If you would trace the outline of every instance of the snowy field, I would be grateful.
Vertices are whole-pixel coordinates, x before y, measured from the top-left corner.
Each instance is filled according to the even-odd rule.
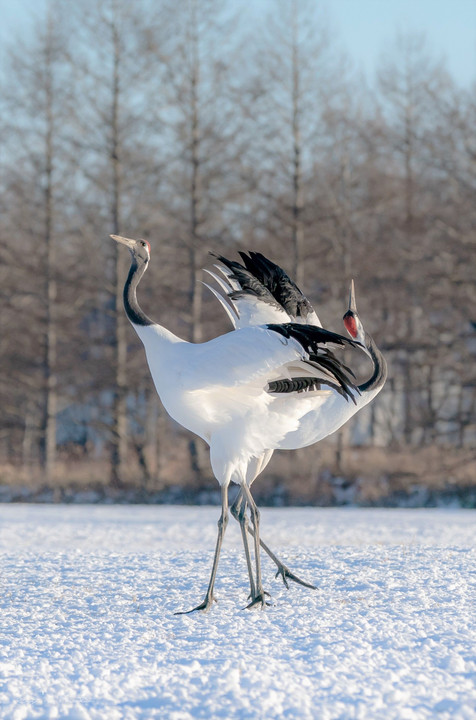
[[[2,505],[0,511],[1,592],[0,597],[0,717],[21,720],[25,718],[97,719],[170,718],[241,718],[366,719],[476,719],[476,512],[458,510],[265,509],[262,513],[262,536],[293,571],[319,586],[315,591],[295,585],[286,590],[267,559],[263,561],[265,588],[272,593],[272,606],[265,610],[243,610],[249,590],[238,525],[230,519],[215,591],[219,601],[209,614],[173,615],[174,610],[191,608],[203,599],[213,556],[218,508],[188,507],[132,507]]]

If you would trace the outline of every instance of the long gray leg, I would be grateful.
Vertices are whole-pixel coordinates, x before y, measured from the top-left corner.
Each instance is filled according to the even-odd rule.
[[[258,605],[262,607],[269,604],[266,600],[266,595],[270,595],[264,591],[262,584],[260,553],[259,528],[259,521],[260,515],[249,488],[245,482],[242,486],[243,494],[250,508],[254,531],[254,545],[255,555],[256,577],[256,591],[254,596],[252,596],[251,601],[247,608],[251,608]]]
[[[207,611],[211,608],[215,599],[213,593],[220,553],[223,540],[228,521],[228,485],[221,487],[222,511],[218,523],[218,533],[215,554],[210,579],[208,588],[203,602],[196,607],[188,611],[178,611],[173,614],[187,614],[198,610]]]
[[[275,577],[281,576],[283,582],[287,589],[289,589],[288,579],[310,589],[317,589],[315,585],[306,582],[302,580],[296,575],[281,561],[277,557],[271,549],[270,549],[260,537],[260,545],[277,567],[277,571]],[[249,524],[245,514],[246,510],[246,502],[241,509],[243,498],[243,493],[241,489],[238,495],[230,509],[233,517],[239,521],[242,531],[242,535],[244,529],[250,533],[254,538],[254,531]]]
[[[253,598],[256,594],[256,589],[253,574],[250,551],[247,534],[247,528],[249,531],[248,521],[246,515],[246,502],[243,502],[243,493],[240,491],[230,509],[232,516],[239,522],[241,531],[247,566],[250,585],[250,597]]]

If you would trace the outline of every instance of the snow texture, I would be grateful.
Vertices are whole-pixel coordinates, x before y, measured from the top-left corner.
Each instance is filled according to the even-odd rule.
[[[263,562],[265,586],[272,594],[272,606],[265,610],[243,610],[249,590],[238,525],[230,519],[215,590],[219,601],[209,614],[173,615],[176,609],[189,609],[203,599],[213,556],[219,508],[175,507],[0,506],[1,595],[0,668],[0,717],[8,719],[57,718],[72,720],[158,718],[185,720],[192,718],[413,719],[476,719],[475,511],[451,510],[269,509],[262,511],[262,536],[294,572],[319,586],[315,591],[295,585],[286,590],[267,559]]]

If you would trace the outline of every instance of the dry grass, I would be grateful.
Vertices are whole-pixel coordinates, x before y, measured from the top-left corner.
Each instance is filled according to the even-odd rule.
[[[314,447],[292,452],[277,452],[267,468],[254,486],[255,497],[260,503],[333,505],[348,502],[362,504],[392,504],[413,495],[418,505],[418,492],[423,503],[431,497],[452,493],[456,496],[476,492],[476,453],[447,447],[407,448],[353,447],[344,449],[339,469],[336,464],[336,445],[327,440]],[[38,467],[23,468],[3,463],[0,467],[0,486],[11,489],[16,499],[41,497],[57,501],[74,498],[76,493],[86,497],[88,492],[94,492],[98,500],[102,498],[120,499],[125,491],[145,500],[149,496],[158,497],[161,492],[166,500],[171,488],[175,488],[177,499],[193,501],[197,494],[218,489],[208,462],[208,453],[203,454],[202,474],[199,478],[192,472],[187,437],[179,435],[163,451],[158,472],[146,479],[138,462],[133,461],[125,468],[122,491],[114,491],[110,488],[108,463],[104,460],[63,460],[58,463],[55,480],[48,484]]]

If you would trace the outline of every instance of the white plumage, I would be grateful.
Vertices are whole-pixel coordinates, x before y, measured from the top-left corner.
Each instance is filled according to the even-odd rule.
[[[354,383],[350,372],[333,353],[336,347],[362,344],[370,355],[363,333],[354,335],[354,341],[323,329],[311,305],[283,271],[259,254],[242,255],[244,265],[218,257],[217,272],[208,271],[223,294],[208,285],[224,307],[236,330],[199,345],[188,343],[148,318],[137,304],[136,289],[150,259],[150,247],[147,242],[112,236],[117,241],[128,246],[132,255],[132,264],[124,289],[124,302],[127,315],[143,343],[154,384],[166,410],[175,420],[209,444],[212,469],[221,487],[222,505],[216,551],[209,585],[204,601],[193,610],[209,610],[214,600],[213,590],[221,545],[228,517],[228,487],[232,481],[242,488],[231,511],[240,521],[249,574],[251,602],[248,607],[265,605],[267,593],[263,590],[259,552],[259,515],[249,489],[256,476],[264,469],[275,449],[295,449],[316,442],[337,429],[369,399]],[[265,545],[261,543],[276,563],[284,582],[289,578],[306,585],[283,565]],[[254,535],[255,575],[252,569],[246,531]],[[249,528],[246,513],[249,506],[254,528]]]

